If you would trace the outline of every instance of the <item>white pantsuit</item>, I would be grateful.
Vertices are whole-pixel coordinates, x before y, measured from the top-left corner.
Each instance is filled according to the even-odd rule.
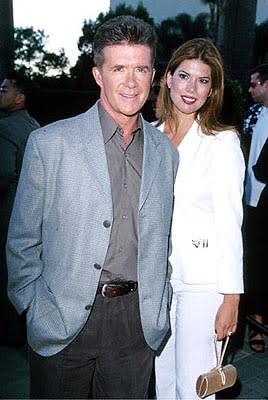
[[[156,394],[158,399],[189,399],[198,398],[198,396],[193,397],[193,392],[192,388],[195,388],[195,383],[200,373],[210,370],[216,363],[214,344],[214,321],[217,310],[222,300],[222,295],[216,292],[215,287],[209,285],[191,288],[187,288],[184,284],[180,284],[178,288],[174,288],[171,311],[171,326],[172,334],[162,352],[160,357],[156,357]],[[210,395],[209,399],[214,397]]]
[[[242,218],[242,200],[245,165],[238,137],[233,131],[226,131],[213,135],[204,135],[195,121],[179,146],[180,164],[175,185],[175,200],[172,227],[172,254],[170,259],[173,269],[171,281],[174,293],[171,312],[172,328],[171,336],[160,355],[156,359],[156,391],[158,399],[198,399],[195,390],[196,379],[200,374],[213,368],[216,364],[214,344],[215,325],[215,316],[225,294],[243,293],[242,238],[241,232]]]

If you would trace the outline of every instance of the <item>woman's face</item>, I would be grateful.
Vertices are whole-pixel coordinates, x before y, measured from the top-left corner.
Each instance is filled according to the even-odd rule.
[[[170,72],[167,75],[167,85],[170,89],[170,96],[175,108],[175,111],[180,114],[186,114],[195,116],[205,103],[212,91],[212,87],[211,68],[201,60],[197,59],[190,59],[182,61],[172,76]]]

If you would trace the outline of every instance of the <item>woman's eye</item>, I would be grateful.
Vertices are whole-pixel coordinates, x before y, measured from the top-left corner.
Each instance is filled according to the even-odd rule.
[[[201,78],[200,81],[201,83],[205,84],[209,83],[209,79],[207,79]]]

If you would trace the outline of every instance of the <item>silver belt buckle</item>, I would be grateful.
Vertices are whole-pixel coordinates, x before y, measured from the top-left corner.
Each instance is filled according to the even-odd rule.
[[[104,284],[101,291],[101,294],[104,298],[106,296],[105,293],[105,289],[106,291],[107,284]]]

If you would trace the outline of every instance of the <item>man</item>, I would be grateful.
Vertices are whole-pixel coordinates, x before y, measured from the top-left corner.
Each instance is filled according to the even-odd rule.
[[[251,74],[251,79],[249,91],[254,101],[262,104],[255,126],[253,128],[249,156],[245,192],[247,209],[246,216],[246,260],[247,272],[246,276],[247,280],[247,312],[252,315],[257,322],[262,323],[264,314],[267,314],[268,288],[267,284],[268,274],[265,255],[267,251],[266,218],[264,218],[263,209],[259,204],[260,196],[266,184],[256,179],[254,172],[254,168],[268,135],[268,64],[262,64],[254,69]],[[263,352],[265,347],[265,343],[260,333],[256,328],[249,331],[249,346],[256,352]]]
[[[6,77],[1,84],[0,89],[0,110],[7,115],[0,119],[0,228],[0,269],[1,267],[0,277],[0,345],[21,345],[25,343],[25,327],[24,319],[19,316],[9,301],[7,295],[7,274],[5,250],[5,246],[9,221],[18,181],[26,142],[31,131],[39,127],[38,122],[30,116],[26,108],[31,92],[32,84],[28,79],[16,73],[12,73]]]
[[[171,295],[169,279],[170,269],[168,262],[170,228],[173,202],[173,187],[178,161],[177,151],[161,133],[142,118],[139,112],[147,97],[154,74],[153,63],[157,36],[149,24],[130,16],[120,16],[108,21],[99,28],[95,37],[93,75],[100,88],[100,101],[84,114],[46,126],[30,136],[11,221],[7,249],[9,264],[9,296],[19,312],[27,310],[28,336],[30,356],[31,398],[146,398],[152,369],[152,350],[158,348],[169,328],[168,305]]]

